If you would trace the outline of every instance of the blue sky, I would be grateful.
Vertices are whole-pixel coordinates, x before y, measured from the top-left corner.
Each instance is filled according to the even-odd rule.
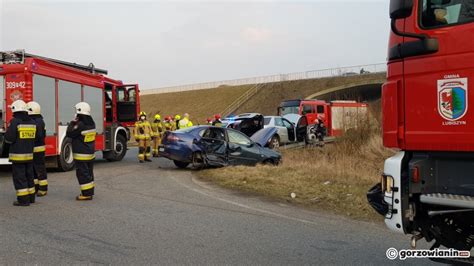
[[[385,62],[389,30],[388,1],[215,1],[91,1],[46,1],[0,0],[0,50],[25,48],[28,52],[84,64],[92,62],[98,67],[108,69],[110,77],[141,84],[142,89],[255,76],[312,70],[333,67]]]

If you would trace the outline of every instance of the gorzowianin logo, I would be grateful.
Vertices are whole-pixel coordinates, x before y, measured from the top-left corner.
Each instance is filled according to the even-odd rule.
[[[387,258],[391,260],[399,259],[400,260],[405,260],[408,258],[470,258],[470,251],[463,251],[452,249],[438,249],[438,248],[431,250],[426,250],[422,249],[418,250],[410,250],[404,249],[398,250],[394,247],[387,249],[386,254]]]

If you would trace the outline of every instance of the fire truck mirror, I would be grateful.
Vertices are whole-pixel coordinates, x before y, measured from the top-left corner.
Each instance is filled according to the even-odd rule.
[[[413,1],[411,0],[391,0],[390,3],[390,18],[393,19],[401,19],[409,17],[411,15],[413,7]]]

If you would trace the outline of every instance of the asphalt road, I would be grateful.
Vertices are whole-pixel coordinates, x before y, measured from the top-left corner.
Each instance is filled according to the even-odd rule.
[[[0,172],[0,264],[194,264],[299,264],[370,264],[392,263],[415,264],[429,264],[428,260],[412,259],[405,261],[389,261],[385,255],[388,248],[409,248],[409,238],[388,231],[383,225],[355,221],[326,213],[309,211],[292,206],[221,189],[194,179],[191,170],[177,170],[168,160],[160,159],[151,163],[139,164],[135,158],[137,149],[131,149],[123,162],[111,163],[99,160],[96,164],[96,196],[92,202],[77,202],[73,199],[80,192],[74,172],[49,174],[50,194],[30,207],[12,207],[15,195],[9,171]]]

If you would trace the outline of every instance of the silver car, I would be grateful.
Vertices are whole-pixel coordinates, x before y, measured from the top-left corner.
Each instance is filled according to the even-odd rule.
[[[308,125],[306,117],[295,114],[291,114],[289,117],[285,116],[284,117],[278,116],[264,116],[264,128],[271,127],[277,128],[277,134],[274,135],[270,143],[270,148],[277,148],[282,145],[299,142],[306,142],[307,136],[307,127]]]

